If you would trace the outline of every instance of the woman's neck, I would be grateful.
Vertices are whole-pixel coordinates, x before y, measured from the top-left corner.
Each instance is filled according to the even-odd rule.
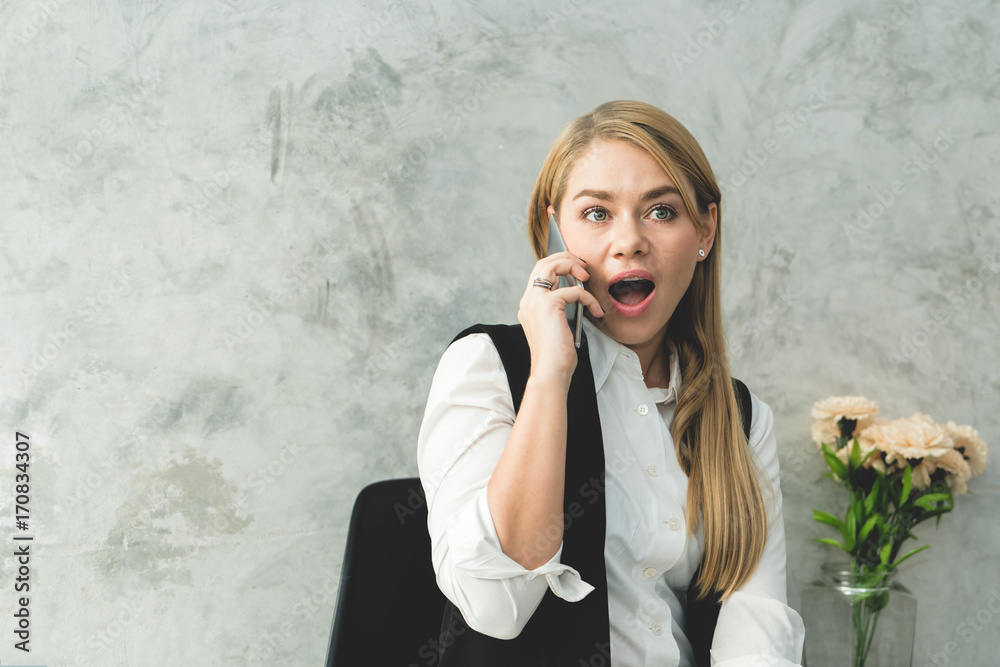
[[[664,334],[645,343],[627,346],[634,351],[638,357],[643,374],[644,381],[647,387],[659,387],[666,388],[669,384],[669,355],[666,349]]]
[[[665,388],[669,386],[670,372],[667,352],[661,348],[659,353],[655,356],[649,366],[643,369],[644,380],[647,387],[656,387]]]

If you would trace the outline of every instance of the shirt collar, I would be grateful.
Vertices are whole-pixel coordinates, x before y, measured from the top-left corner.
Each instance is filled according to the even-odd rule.
[[[620,355],[629,358],[621,360],[639,372],[637,377],[641,379],[641,369],[634,352],[602,331],[586,317],[583,324],[587,337],[589,353],[595,384],[595,391],[599,393]],[[670,377],[665,397],[662,402],[667,403],[678,398],[681,387],[681,375],[678,351],[673,341],[667,338],[667,347],[669,354]]]

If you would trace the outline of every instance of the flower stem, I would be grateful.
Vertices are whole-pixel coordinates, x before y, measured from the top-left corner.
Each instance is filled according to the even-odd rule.
[[[864,667],[874,638],[881,609],[881,600],[865,597],[854,602],[853,615],[854,634],[853,659],[853,667]]]

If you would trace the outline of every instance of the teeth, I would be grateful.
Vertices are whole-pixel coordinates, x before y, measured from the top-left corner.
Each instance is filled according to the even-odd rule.
[[[622,282],[637,282],[643,279],[636,277],[630,277],[622,280]]]

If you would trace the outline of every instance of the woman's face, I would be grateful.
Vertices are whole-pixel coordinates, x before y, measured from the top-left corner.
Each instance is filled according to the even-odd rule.
[[[706,236],[701,236],[673,181],[648,152],[624,141],[605,140],[592,143],[572,166],[560,210],[559,225],[567,250],[586,261],[590,278],[585,287],[598,299],[605,313],[603,331],[626,346],[642,348],[659,346],[675,308],[690,285],[701,248],[710,253],[716,227],[716,205],[710,204],[710,219],[706,221]],[[684,182],[690,200],[695,201],[689,184]]]

